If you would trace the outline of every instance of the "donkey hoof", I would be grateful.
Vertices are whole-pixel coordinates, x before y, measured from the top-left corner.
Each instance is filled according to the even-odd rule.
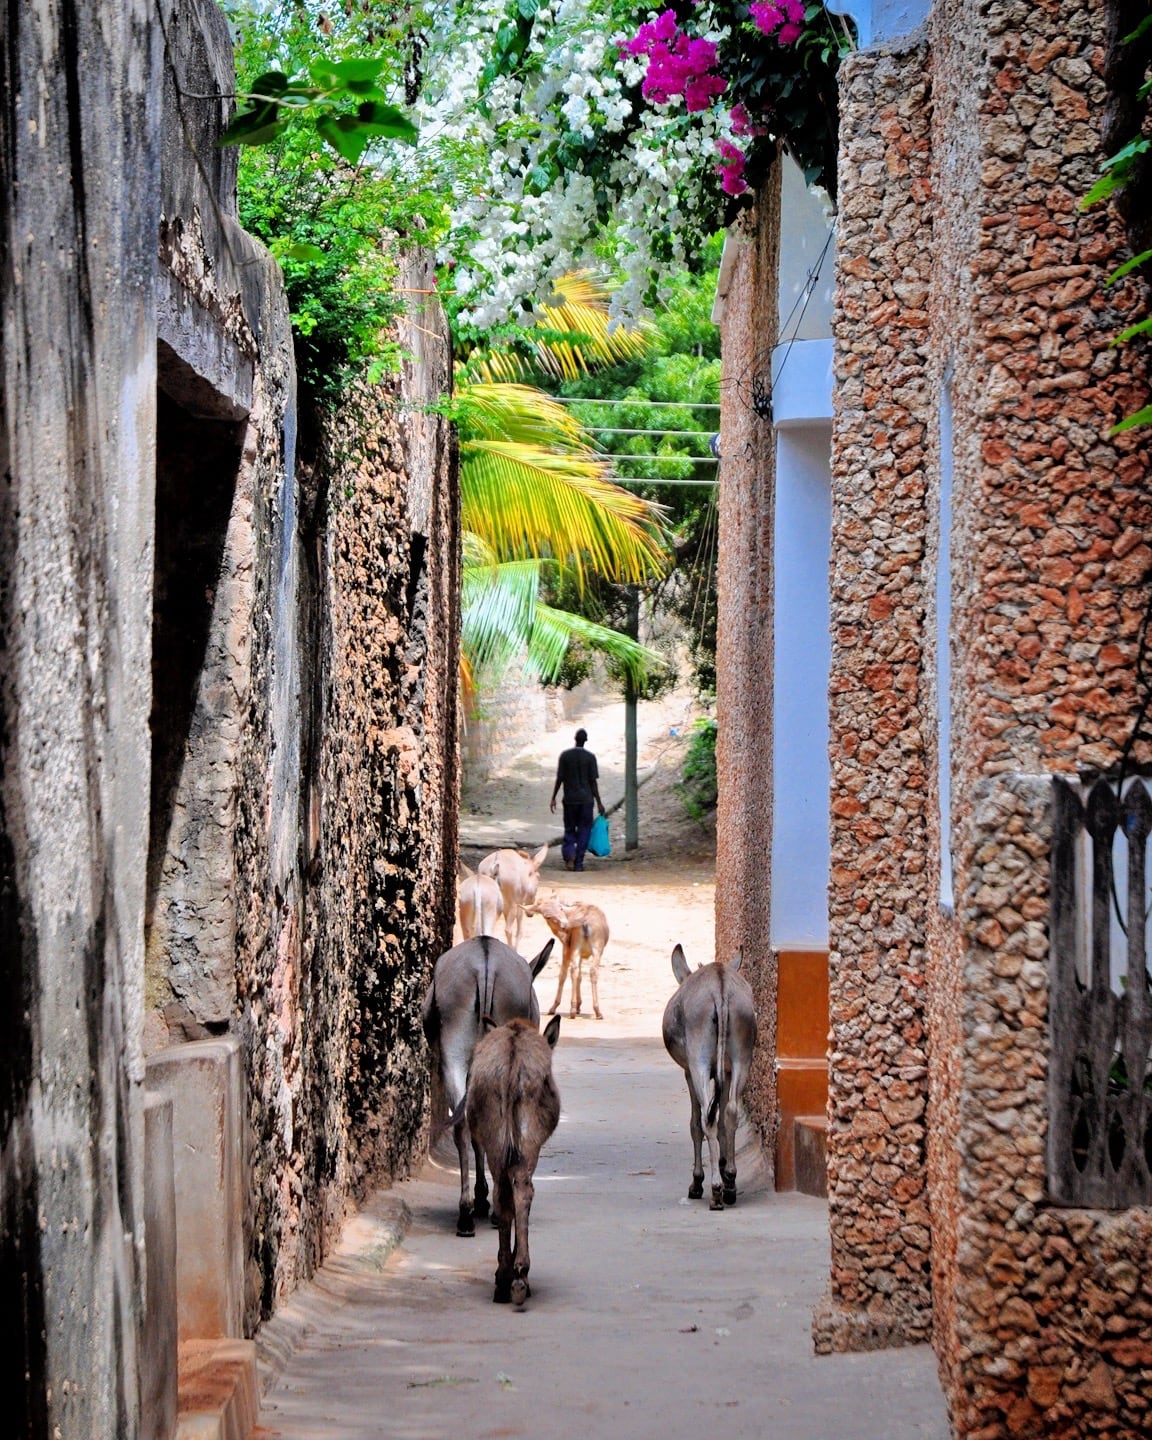
[[[714,1184],[711,1188],[711,1193],[710,1210],[717,1211],[723,1210],[724,1206],[722,1194],[722,1187]]]
[[[603,1013],[599,1010],[595,1010],[594,1014],[597,1020],[603,1020]]]
[[[467,1238],[475,1237],[475,1228],[473,1212],[470,1207],[461,1206],[459,1211],[456,1229],[457,1236]]]
[[[490,1213],[490,1206],[488,1197],[485,1195],[478,1195],[475,1199],[473,1209],[474,1216],[479,1219],[483,1219],[488,1217]]]
[[[698,1199],[703,1197],[703,1176],[697,1178],[694,1176],[687,1194],[689,1199]]]
[[[517,1306],[522,1306],[531,1295],[530,1287],[527,1280],[523,1278],[518,1278],[512,1281],[511,1290],[511,1302]]]
[[[506,1304],[510,1303],[511,1297],[510,1287],[497,1283],[493,1297],[493,1302],[499,1304]]]
[[[722,1196],[724,1205],[730,1207],[736,1205],[737,1193],[734,1183],[731,1187],[724,1187]]]

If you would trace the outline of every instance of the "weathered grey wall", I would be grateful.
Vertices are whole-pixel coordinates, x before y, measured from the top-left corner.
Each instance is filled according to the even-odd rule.
[[[427,409],[450,382],[447,328],[433,296],[405,326],[403,348],[415,358],[395,383],[354,390],[335,413],[305,395],[298,423],[288,316],[277,267],[235,221],[236,153],[213,147],[230,106],[192,97],[233,93],[231,49],[221,14],[208,0],[181,0],[167,9],[160,328],[161,349],[154,729],[157,737],[148,937],[148,1049],[229,1032],[240,1037],[246,1070],[247,1154],[245,1322],[249,1330],[321,1261],[352,1202],[372,1184],[402,1173],[421,1143],[426,1106],[418,1007],[431,959],[450,943],[455,841],[458,522],[448,424]],[[418,270],[404,282],[413,293],[431,289],[431,275]]]
[[[0,1383],[6,1435],[71,1440],[137,1436],[137,1331],[142,1309],[142,946],[148,798],[155,340],[154,320],[159,48],[149,3],[8,0],[0,9],[0,512],[0,991]]]
[[[246,1090],[245,1315],[249,1328],[321,1258],[355,1194],[403,1169],[420,1145],[426,1102],[417,1006],[433,956],[450,942],[455,825],[458,550],[455,461],[445,421],[426,412],[451,375],[443,317],[429,300],[404,345],[426,361],[323,426],[305,467],[296,466],[295,384],[287,308],[277,267],[235,222],[236,153],[214,147],[231,107],[234,88],[227,24],[211,0],[46,0],[36,5],[4,4],[0,108],[0,359],[0,981],[6,994],[0,1022],[0,1386],[7,1434],[75,1440],[139,1436],[138,1335],[143,1313],[143,1055],[189,1038],[233,1032],[242,1044]],[[163,1380],[164,1355],[150,1363],[147,1384]]]

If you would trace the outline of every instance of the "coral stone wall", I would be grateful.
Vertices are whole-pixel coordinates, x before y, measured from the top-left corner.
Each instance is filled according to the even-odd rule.
[[[850,56],[841,70],[841,189],[837,236],[832,549],[830,987],[831,1026],[828,1149],[831,1288],[813,1323],[818,1350],[858,1348],[927,1338],[931,1326],[930,1233],[926,1167],[927,1022],[925,930],[933,882],[927,858],[929,721],[923,688],[928,544],[927,461],[933,402],[926,350],[932,232],[929,182],[929,57],[923,44],[895,52],[871,51]]]
[[[759,1024],[758,1041],[744,1102],[770,1154],[777,1122],[775,1065],[776,1003],[776,959],[770,945],[772,769],[772,535],[775,474],[775,437],[770,418],[757,416],[751,404],[751,377],[770,374],[770,357],[777,338],[777,278],[779,239],[779,167],[729,244],[737,243],[735,263],[728,277],[721,326],[724,371],[721,420],[723,439],[719,519],[717,671],[717,757],[716,958],[728,961],[742,948],[744,971],[753,987]],[[694,963],[714,957],[688,957]]]
[[[404,1175],[423,1145],[428,1079],[419,1008],[433,959],[451,943],[458,756],[456,723],[458,544],[454,454],[446,422],[406,409],[413,387],[399,383],[355,390],[338,413],[320,416],[300,442],[300,727],[293,872],[278,884],[268,804],[276,655],[256,626],[251,736],[241,791],[240,844],[244,917],[238,925],[239,1024],[248,1065],[253,1171],[248,1323],[271,1314],[280,1298],[314,1270],[337,1235],[349,1205],[373,1186]],[[420,321],[429,333],[439,324],[440,356],[428,359],[437,383],[447,381],[447,333],[431,305]],[[431,443],[413,444],[415,428],[431,423]],[[274,568],[256,591],[273,583]]]
[[[1108,427],[1148,398],[1141,352],[1112,347],[1112,337],[1148,308],[1148,289],[1137,278],[1109,288],[1105,278],[1130,252],[1123,228],[1107,206],[1085,215],[1077,207],[1105,158],[1106,56],[1117,18],[1107,5],[939,5],[933,21],[937,236],[933,344],[939,366],[951,363],[955,436],[953,790],[956,920],[934,926],[933,1052],[933,1112],[942,1124],[932,1190],[937,1297],[936,1340],[957,1432],[987,1440],[1011,1436],[1147,1435],[1152,1427],[1152,1216],[1146,1209],[1112,1213],[1058,1209],[1046,1204],[1049,774],[1114,765],[1134,720],[1136,636],[1148,601],[1149,545],[1148,444],[1141,432],[1109,439]]]
[[[235,91],[225,17],[210,0],[165,0],[166,114],[160,237],[160,381],[156,617],[153,633],[154,761],[147,962],[147,1048],[227,1032],[241,1039],[248,1088],[245,1320],[249,1330],[316,1267],[335,1238],[348,1209],[372,1185],[402,1174],[422,1144],[427,1095],[419,1007],[431,962],[451,941],[456,826],[459,531],[454,453],[447,423],[429,410],[450,383],[447,329],[425,265],[414,259],[400,285],[423,300],[403,324],[404,373],[387,386],[356,389],[335,413],[301,396],[299,421],[288,311],[277,266],[235,221],[236,152],[214,146],[231,104],[190,98]]]

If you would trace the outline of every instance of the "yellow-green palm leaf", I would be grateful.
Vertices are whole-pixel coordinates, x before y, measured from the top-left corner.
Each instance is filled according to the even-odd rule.
[[[464,388],[454,408],[460,434],[462,525],[486,543],[500,561],[547,555],[581,579],[588,569],[614,581],[638,583],[663,572],[668,562],[659,527],[661,509],[610,481],[605,463],[586,442],[570,412],[546,395],[527,386],[475,384]]]
[[[554,303],[537,305],[532,319],[542,334],[533,346],[531,361],[514,352],[498,351],[470,358],[467,373],[480,382],[498,383],[523,380],[534,366],[559,380],[571,380],[598,367],[614,365],[639,357],[647,348],[651,327],[642,323],[632,328],[613,323],[609,309],[610,292],[605,285],[585,271],[568,273],[554,283]]]

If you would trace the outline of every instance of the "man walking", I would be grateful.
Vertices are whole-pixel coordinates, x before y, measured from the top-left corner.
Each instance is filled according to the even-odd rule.
[[[593,821],[593,803],[602,815],[606,812],[598,788],[598,767],[595,755],[586,749],[587,733],[582,727],[575,733],[575,747],[563,751],[559,758],[555,784],[550,803],[551,812],[555,812],[557,795],[563,786],[564,836],[562,850],[565,865],[568,870],[583,871],[585,854]]]

